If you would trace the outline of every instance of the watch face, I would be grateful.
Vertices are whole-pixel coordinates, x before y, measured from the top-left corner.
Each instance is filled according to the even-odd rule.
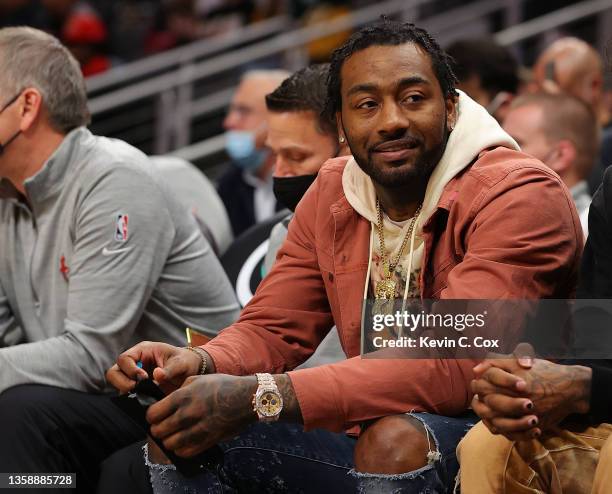
[[[281,396],[277,393],[273,391],[266,391],[260,395],[257,400],[257,409],[260,414],[266,417],[272,417],[278,415],[282,409],[282,400]]]

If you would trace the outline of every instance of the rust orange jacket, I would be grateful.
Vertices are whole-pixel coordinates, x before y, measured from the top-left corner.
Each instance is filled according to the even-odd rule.
[[[340,431],[368,419],[415,410],[447,415],[459,414],[469,406],[473,360],[362,359],[359,352],[362,305],[370,254],[371,224],[350,206],[342,189],[342,176],[347,157],[328,161],[299,205],[275,264],[237,321],[204,347],[215,363],[217,372],[236,375],[289,372],[300,406],[306,429],[319,428]],[[482,152],[471,166],[467,167],[446,185],[436,210],[423,226],[425,250],[421,273],[421,296],[426,299],[514,299],[569,298],[574,292],[582,243],[582,230],[570,193],[555,173],[528,155],[502,147]],[[347,360],[325,366],[290,371],[307,359],[335,323]]]

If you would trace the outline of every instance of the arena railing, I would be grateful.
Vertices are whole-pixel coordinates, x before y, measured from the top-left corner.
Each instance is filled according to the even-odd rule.
[[[601,20],[599,24],[599,31],[600,47],[605,42],[609,43],[610,24],[612,20],[612,0],[588,0],[578,4],[572,5],[504,29],[494,34],[493,37],[496,41],[505,46],[511,46],[588,17],[601,14]],[[419,24],[425,27],[440,40],[443,45],[450,41],[457,35],[442,31],[455,26],[453,19],[461,19],[460,24],[465,26],[469,15],[475,15],[471,8],[485,7],[485,5],[474,4],[457,11],[463,10],[463,15],[459,12],[451,12],[420,21]],[[219,135],[172,151],[171,154],[201,164],[206,157],[222,152],[224,143],[223,136]],[[487,8],[483,8],[482,12],[490,13],[495,10],[500,10],[501,6],[487,0],[481,3],[486,4]],[[512,13],[508,12],[509,16],[516,15],[516,11]],[[508,2],[501,2],[508,6]],[[469,34],[474,35],[473,30]]]
[[[405,18],[411,16],[415,8],[433,0],[387,0],[352,12],[348,16],[335,19],[327,23],[299,28],[247,46],[200,61],[187,62],[172,72],[154,76],[143,81],[90,98],[89,105],[92,114],[94,130],[99,133],[123,138],[151,153],[162,154],[192,142],[191,129],[193,118],[222,111],[228,103],[231,96],[231,89],[237,84],[242,68],[274,58],[274,63],[294,70],[305,63],[304,49],[310,42],[357,27],[377,19],[383,14]],[[154,143],[149,150],[142,142],[148,140]]]
[[[91,77],[86,80],[87,91],[90,96],[97,94],[155,75],[173,70],[182,65],[203,59],[222,52],[275,35],[286,30],[292,22],[289,16],[283,15],[253,23],[225,34],[197,41],[185,46],[173,49],[132,62],[120,65],[104,73]]]
[[[417,20],[417,8],[433,0],[388,0],[354,11],[348,16],[326,23],[302,28],[199,62],[185,63],[176,70],[149,79],[90,99],[90,107],[94,120],[95,130],[100,133],[124,138],[150,152],[161,154],[189,144],[192,140],[191,129],[194,119],[205,120],[209,115],[222,113],[229,102],[239,75],[239,68],[277,56],[283,56],[286,68],[296,69],[305,64],[304,50],[309,42],[372,22],[384,14],[412,20]],[[481,0],[430,18],[422,22],[430,22],[433,29],[444,33],[459,29],[473,34],[475,21],[493,11],[519,5],[522,0]],[[233,68],[233,75],[221,90],[200,90],[201,97],[196,96],[195,86],[219,84],[218,78],[231,72]],[[148,149],[138,140],[148,138],[155,144]],[[131,134],[121,135],[122,127],[128,127]]]
[[[603,13],[612,9],[612,0],[589,0],[565,7],[555,11],[530,20],[496,33],[494,37],[496,41],[505,46],[509,46],[544,33],[551,30],[594,15]],[[605,26],[600,26],[601,35],[609,36],[611,31],[606,31]],[[598,44],[602,47],[601,40]],[[605,19],[610,19],[607,15]],[[612,26],[608,25],[609,30]]]
[[[419,24],[435,35],[441,44],[446,44],[458,38],[488,33],[489,27],[486,22],[486,16],[498,11],[505,11],[507,24],[512,24],[516,16],[522,2],[518,0],[511,1],[505,0],[480,0],[458,8],[420,20]],[[208,156],[219,153],[223,150],[224,142],[221,136],[214,136],[208,139],[183,147],[171,153],[191,161],[200,161]],[[209,96],[200,101],[196,101],[190,109],[191,118],[202,117],[207,111],[224,108],[228,103],[235,88],[233,87]]]
[[[609,13],[612,0],[592,0],[579,3],[519,24],[522,0],[481,0],[423,19],[417,20],[418,7],[433,0],[389,0],[354,11],[348,16],[322,24],[301,28],[198,62],[186,63],[170,73],[159,75],[139,83],[90,99],[95,129],[99,133],[121,137],[149,152],[160,154],[169,152],[201,163],[209,156],[222,151],[224,141],[214,133],[219,131],[220,120],[230,100],[241,71],[253,64],[275,57],[274,64],[294,70],[306,64],[305,47],[312,41],[358,27],[375,20],[383,13],[419,23],[435,35],[444,46],[454,38],[490,33],[486,16],[497,11],[503,11],[506,28],[495,35],[502,44],[511,45],[556,27],[599,13]],[[207,134],[193,132],[202,122],[208,125]]]

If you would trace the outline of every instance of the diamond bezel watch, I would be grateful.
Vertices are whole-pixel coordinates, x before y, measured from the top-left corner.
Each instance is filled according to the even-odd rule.
[[[261,422],[273,422],[277,421],[283,408],[283,399],[276,383],[272,375],[267,373],[257,373],[258,387],[253,399],[253,410],[257,413],[258,417]]]

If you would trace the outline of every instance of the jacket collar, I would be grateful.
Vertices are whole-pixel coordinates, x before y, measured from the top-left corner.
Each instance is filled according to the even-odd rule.
[[[59,146],[36,174],[25,181],[24,186],[27,196],[33,207],[55,195],[62,187],[66,178],[74,168],[77,163],[77,158],[82,144],[88,140],[93,140],[93,136],[85,127],[79,127],[67,134]]]
[[[442,192],[435,209],[423,227],[424,232],[430,230],[435,216],[441,210],[451,211],[450,210],[459,193],[459,186],[461,179],[467,171],[469,171],[475,162],[483,156],[490,149],[485,149],[478,154],[467,167],[462,170],[449,181],[445,186]]]
[[[460,175],[453,178],[444,188],[436,207],[436,210],[441,209],[449,211],[458,194],[458,184]],[[330,207],[330,212],[333,214],[349,210],[353,211],[358,215],[355,209],[350,204],[343,191],[341,195]],[[427,223],[430,223],[436,212],[434,212]]]

